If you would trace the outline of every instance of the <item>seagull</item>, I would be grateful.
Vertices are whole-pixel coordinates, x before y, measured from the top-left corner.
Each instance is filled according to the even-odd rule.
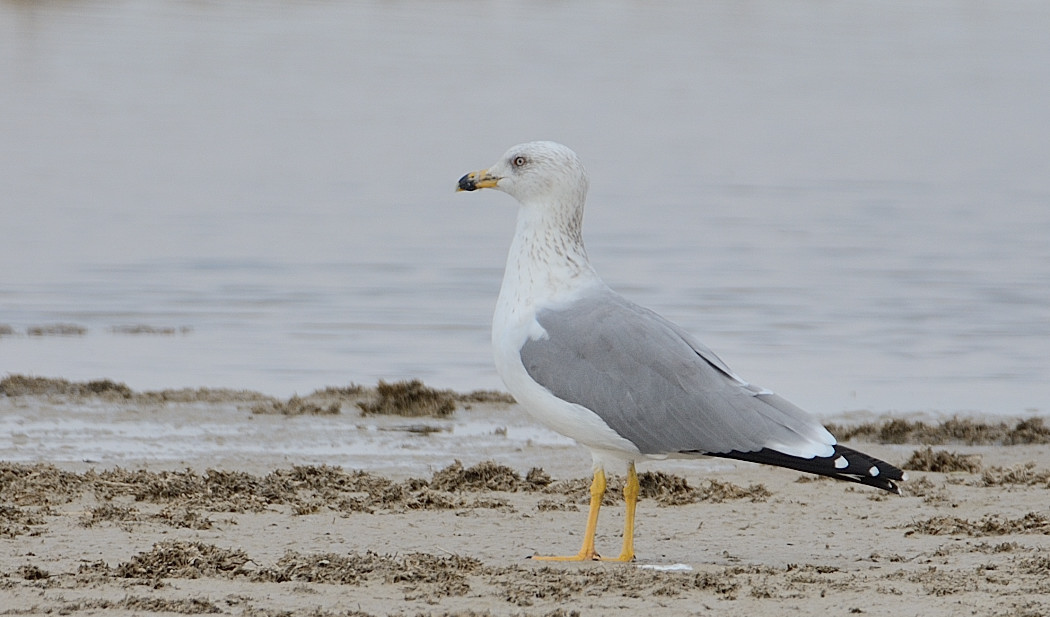
[[[458,192],[492,188],[514,197],[521,205],[491,328],[496,369],[510,392],[532,417],[591,450],[593,465],[589,513],[582,546],[575,556],[533,556],[543,560],[570,561],[599,560],[626,562],[634,560],[634,519],[639,490],[635,462],[673,458],[720,457],[784,467],[866,485],[901,494],[896,482],[907,479],[899,468],[838,443],[825,427],[807,412],[769,390],[744,381],[713,352],[679,326],[616,293],[602,281],[588,259],[582,236],[582,222],[589,181],[584,167],[574,151],[556,142],[540,141],[512,146],[494,166],[466,174],[458,182]],[[595,535],[601,501],[606,489],[606,469],[625,464],[628,477],[624,489],[626,512],[621,554],[605,559],[595,551]]]

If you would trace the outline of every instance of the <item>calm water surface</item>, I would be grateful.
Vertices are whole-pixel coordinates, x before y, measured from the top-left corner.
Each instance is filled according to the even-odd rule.
[[[585,233],[592,259],[612,286],[694,331],[745,377],[825,416],[847,410],[1018,413],[1050,410],[1050,33],[1050,4],[1043,2],[751,2],[575,3],[495,2],[59,1],[1,0],[0,5],[0,322],[14,333],[0,337],[0,372],[121,380],[138,389],[195,386],[248,388],[284,396],[330,385],[412,377],[456,389],[499,388],[488,345],[488,327],[516,214],[512,199],[498,193],[454,194],[460,174],[491,164],[509,145],[538,138],[560,140],[577,150],[591,171],[592,188]],[[29,327],[73,323],[87,329],[83,336],[28,336]],[[120,327],[175,328],[171,335],[130,335]]]

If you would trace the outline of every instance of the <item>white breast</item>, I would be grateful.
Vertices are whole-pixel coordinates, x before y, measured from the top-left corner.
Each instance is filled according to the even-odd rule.
[[[538,307],[535,297],[520,297],[521,288],[504,281],[493,319],[492,340],[496,368],[509,391],[527,412],[538,421],[558,432],[594,450],[617,452],[623,457],[634,458],[640,456],[638,449],[630,442],[617,434],[596,414],[582,406],[559,399],[529,376],[521,360],[520,349],[527,340],[545,337],[546,333],[535,317],[538,309],[572,301],[576,295],[585,291],[582,286],[564,290],[553,298],[546,298]],[[603,285],[596,277],[592,284]]]

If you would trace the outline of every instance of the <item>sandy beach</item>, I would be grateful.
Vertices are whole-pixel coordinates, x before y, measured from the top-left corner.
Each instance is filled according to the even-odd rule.
[[[285,402],[254,393],[217,390],[137,392],[110,381],[82,383],[9,376],[0,385],[0,414],[8,418],[56,418],[89,409],[100,426],[128,428],[149,418],[176,416],[183,422],[220,422],[271,437],[258,455],[240,453],[238,443],[190,451],[180,460],[134,459],[112,460],[33,459],[35,433],[26,428],[0,450],[0,615],[28,614],[429,615],[963,615],[1037,616],[1050,613],[1049,429],[1038,419],[947,419],[939,422],[876,418],[866,425],[834,427],[851,445],[909,469],[903,497],[785,470],[727,461],[669,461],[644,464],[634,564],[550,564],[528,560],[530,554],[576,552],[584,524],[590,458],[580,446],[538,438],[512,439],[530,429],[522,411],[499,393],[454,394],[417,387],[382,393],[375,388],[331,388]],[[281,441],[297,437],[313,421],[326,433],[339,422],[348,430],[341,439],[377,442],[394,457],[364,456],[354,466],[332,464],[322,455],[277,454]],[[599,521],[598,551],[618,552],[623,516],[621,499],[612,491]],[[497,430],[456,435],[466,417],[474,427],[487,418]],[[427,451],[426,442],[444,438],[455,446]]]

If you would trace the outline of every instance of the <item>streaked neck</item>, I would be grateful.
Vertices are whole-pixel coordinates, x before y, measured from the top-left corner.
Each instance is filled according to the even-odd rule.
[[[578,289],[600,280],[589,262],[582,238],[582,208],[569,208],[533,207],[527,205],[521,207],[518,215],[515,235],[509,251],[499,302],[512,301],[530,305],[547,301],[556,301],[572,294]]]

